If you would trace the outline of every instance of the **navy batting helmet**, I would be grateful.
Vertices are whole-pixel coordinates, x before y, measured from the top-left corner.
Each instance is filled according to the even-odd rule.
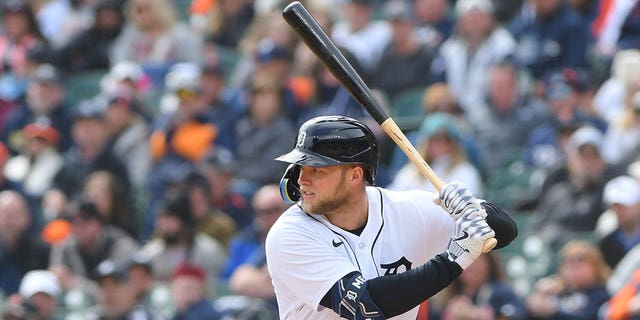
[[[285,173],[281,182],[284,201],[295,202],[300,195],[295,193],[297,186],[296,182],[300,166],[323,167],[344,164],[360,164],[364,166],[366,179],[369,184],[374,184],[379,158],[377,141],[371,130],[365,125],[359,121],[348,117],[340,116],[321,116],[306,121],[299,129],[294,150],[275,159],[292,164]]]

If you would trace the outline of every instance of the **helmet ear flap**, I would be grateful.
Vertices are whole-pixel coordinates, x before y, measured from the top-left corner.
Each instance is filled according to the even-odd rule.
[[[287,168],[280,182],[280,191],[282,199],[288,204],[293,204],[299,201],[300,197],[301,197],[298,183],[297,183],[300,173],[300,166],[296,164],[290,164]]]

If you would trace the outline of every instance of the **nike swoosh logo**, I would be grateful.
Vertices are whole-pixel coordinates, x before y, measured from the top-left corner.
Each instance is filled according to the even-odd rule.
[[[338,247],[343,244],[343,241],[337,242],[335,241],[337,240],[333,240],[332,242],[333,246],[337,248]]]
[[[464,231],[462,231],[463,233],[460,237],[452,239],[455,241],[458,241],[463,240],[469,237],[469,236],[468,232]]]

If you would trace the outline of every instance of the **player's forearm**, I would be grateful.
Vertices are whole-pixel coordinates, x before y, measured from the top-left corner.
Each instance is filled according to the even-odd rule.
[[[407,312],[446,287],[462,273],[462,269],[454,262],[450,261],[445,253],[435,257],[423,265],[411,270],[394,275],[380,277],[368,280],[368,286],[369,292],[372,298],[387,317],[391,317],[397,315]]]

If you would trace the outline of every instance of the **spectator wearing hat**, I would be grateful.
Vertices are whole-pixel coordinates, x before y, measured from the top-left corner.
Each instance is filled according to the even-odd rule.
[[[51,249],[49,245],[45,243],[39,238],[37,233],[30,232],[30,226],[37,221],[33,216],[23,195],[15,191],[5,190],[0,193],[0,261],[4,261],[0,265],[0,288],[6,295],[10,295],[18,291],[21,280],[26,273],[32,270],[46,269],[48,265],[49,253]]]
[[[13,296],[8,299],[8,304],[3,319],[30,319],[50,320],[57,319],[58,301],[62,292],[59,281],[53,272],[45,270],[33,270],[24,275],[20,283],[19,294]]]
[[[227,87],[225,81],[225,72],[222,66],[216,63],[205,63],[201,68],[200,81],[199,79],[200,89],[200,99],[202,104],[206,107],[205,114],[209,121],[218,128],[218,134],[215,141],[215,146],[221,146],[230,150],[234,150],[235,144],[233,133],[233,125],[241,116],[244,110],[236,103],[234,104],[229,97],[230,91]]]
[[[482,187],[479,172],[468,160],[462,140],[462,134],[456,123],[451,116],[443,113],[435,113],[427,116],[420,127],[418,135],[418,149],[422,157],[430,164],[437,176],[446,181],[459,181],[467,185],[474,194],[482,193]],[[400,169],[389,186],[390,189],[399,190],[421,189],[426,190],[434,190],[432,184],[424,177],[413,163],[408,163]]]
[[[120,159],[116,157],[108,143],[108,135],[104,119],[103,111],[94,101],[84,101],[75,111],[72,127],[73,145],[64,154],[64,165],[55,176],[52,188],[45,194],[45,198],[54,198],[63,203],[70,199],[74,199],[81,195],[85,181],[90,174],[97,171],[105,171],[114,175],[128,194],[131,188],[127,169]],[[59,211],[53,214],[60,214]]]
[[[167,319],[173,313],[174,309],[173,303],[170,297],[170,287],[169,283],[158,281],[154,276],[151,260],[144,254],[137,252],[128,259],[122,268],[127,278],[129,284],[129,288],[134,294],[134,298],[138,304],[151,311],[162,319]]]
[[[7,179],[21,186],[22,190],[32,203],[38,203],[44,194],[52,185],[54,177],[63,165],[63,158],[57,148],[59,142],[60,136],[57,130],[47,123],[41,123],[35,122],[27,125],[21,130],[22,136],[25,142],[23,147],[18,154],[9,158],[4,168],[4,174]]]
[[[428,75],[431,62],[435,53],[435,47],[429,47],[419,41],[415,32],[411,4],[403,0],[393,0],[386,3],[383,9],[384,17],[391,27],[391,38],[384,50],[380,59],[375,65],[371,78],[373,86],[383,91],[387,96],[391,100],[400,93],[406,90],[425,87],[429,81]]]
[[[525,164],[533,168],[547,172],[562,165],[565,157],[565,147],[569,136],[581,125],[590,125],[602,132],[606,131],[607,123],[598,117],[587,114],[579,106],[574,93],[574,89],[560,73],[550,77],[544,89],[545,101],[549,111],[546,119],[532,129],[527,138],[527,145],[524,157]]]
[[[496,22],[494,14],[494,7],[491,0],[461,0],[456,2],[454,10],[457,19],[455,31],[450,38],[444,41],[438,51],[437,56],[431,65],[432,81],[442,81],[446,82],[459,102],[463,110],[468,110],[473,102],[483,99],[486,95],[488,81],[487,76],[490,66],[510,57],[516,50],[516,42],[510,33]]]
[[[350,0],[343,3],[344,19],[336,22],[332,28],[331,35],[336,44],[344,48],[352,53],[363,67],[365,76],[371,73],[374,67],[378,62],[385,48],[391,39],[392,36],[390,27],[386,21],[374,19],[375,2],[371,0]]]
[[[117,158],[121,159],[127,170],[132,187],[136,192],[143,188],[148,176],[151,164],[151,153],[149,147],[143,147],[148,144],[149,134],[149,130],[148,125],[142,113],[141,107],[136,99],[133,92],[126,88],[122,88],[111,93],[107,94],[107,105],[104,115],[104,121],[108,134],[110,147]]]
[[[557,248],[569,239],[581,234],[594,232],[598,218],[605,209],[605,205],[603,201],[603,191],[607,182],[619,174],[614,167],[606,163],[601,154],[603,137],[602,133],[592,126],[586,125],[576,130],[570,137],[566,147],[566,159],[561,167],[549,173],[545,178],[536,199],[535,208],[527,229],[549,243],[553,248]]]
[[[592,41],[589,35],[589,28],[576,10],[564,1],[560,0],[529,0],[524,3],[521,11],[513,19],[508,27],[517,42],[517,49],[515,53],[515,59],[519,65],[526,68],[535,80],[541,80],[553,73],[558,72],[565,68],[581,68],[588,67],[586,54],[588,47]]]
[[[94,276],[96,275],[98,265],[103,261],[108,259],[118,263],[122,263],[138,250],[138,243],[123,230],[115,226],[105,224],[95,204],[85,199],[81,199],[70,204],[72,228],[72,234],[59,244],[53,247],[49,260],[50,269],[55,272],[61,280],[62,286],[65,291],[74,288],[80,289],[90,295],[95,296],[97,287]]]
[[[184,263],[177,266],[172,274],[171,283],[171,292],[177,310],[171,319],[176,320],[188,320],[193,319],[212,320],[221,319],[220,315],[213,305],[211,300],[207,296],[206,280],[207,276],[206,270],[197,265]]]
[[[214,206],[231,217],[235,224],[237,230],[241,230],[252,224],[253,218],[253,212],[249,199],[246,195],[232,190],[231,185],[236,172],[239,168],[231,151],[223,147],[217,146],[207,154],[203,160],[198,165],[200,171],[205,177],[211,187],[209,195],[213,202]]]
[[[183,190],[178,190],[167,195],[158,213],[155,223],[155,237],[144,245],[140,251],[150,259],[155,278],[161,281],[170,281],[173,272],[177,266],[183,263],[188,263],[196,265],[207,271],[207,277],[206,284],[210,290],[215,290],[218,277],[226,257],[225,248],[216,240],[199,230],[193,215],[189,195]],[[207,296],[214,297],[214,291],[208,291]]]
[[[71,143],[71,137],[70,130],[72,117],[69,106],[65,103],[65,94],[61,76],[58,70],[53,66],[49,64],[41,64],[30,75],[30,81],[28,85],[24,104],[10,113],[0,133],[0,138],[7,143],[7,145],[13,153],[18,153],[22,147],[21,130],[28,124],[35,122],[42,122],[47,123],[59,132],[60,137],[58,144],[58,149],[62,151],[67,150]]]
[[[53,63],[66,72],[73,73],[90,70],[108,70],[111,65],[109,57],[109,50],[123,28],[125,19],[120,0],[99,0],[93,10],[93,22],[87,30],[83,30],[73,37],[66,43],[52,52]]]
[[[132,284],[125,269],[122,265],[111,260],[103,260],[97,267],[95,271],[95,277],[99,287],[96,310],[87,316],[88,319],[132,319],[149,320],[158,319],[159,315],[155,313],[145,305],[139,303],[139,301],[136,297],[137,292],[132,289]]]
[[[608,265],[613,269],[618,263],[635,245],[640,243],[640,182],[632,177],[626,176],[619,176],[609,181],[605,186],[603,195],[605,204],[607,208],[613,211],[616,217],[617,227],[598,241],[599,247]]]

